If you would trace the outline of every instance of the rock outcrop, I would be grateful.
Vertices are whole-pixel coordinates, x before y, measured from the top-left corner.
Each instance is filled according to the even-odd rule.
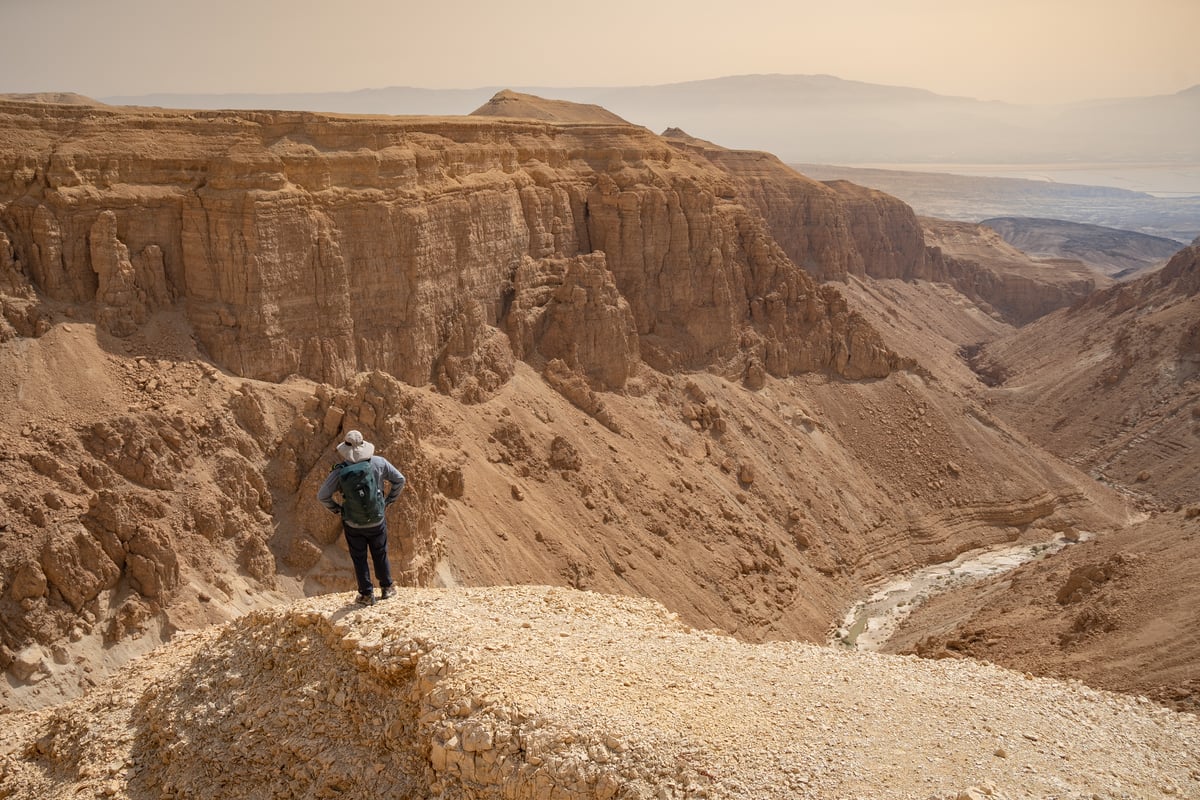
[[[921,218],[927,249],[925,272],[927,279],[951,284],[967,297],[984,307],[991,308],[1004,319],[1016,325],[1023,325],[1082,300],[1099,288],[1109,285],[1112,281],[1097,274],[1081,262],[1067,259],[1034,259],[1009,245],[991,228],[976,224]]]
[[[109,209],[99,214],[88,235],[90,263],[97,276],[96,304],[98,321],[116,336],[126,336],[145,323],[150,311],[168,306],[173,299],[167,286],[163,266],[162,252],[158,245],[150,244],[132,260],[127,247],[118,238],[116,214]]]
[[[49,323],[43,318],[36,292],[24,269],[24,265],[14,251],[8,236],[0,224],[0,343],[19,336],[30,337],[41,335],[49,329]]]
[[[544,259],[538,262],[527,258],[514,274],[512,299],[506,317],[510,339],[518,357],[533,362],[539,359],[561,359],[569,367],[604,389],[622,389],[635,372],[640,358],[639,338],[631,309],[617,289],[612,273],[608,269],[603,251],[567,260]]]

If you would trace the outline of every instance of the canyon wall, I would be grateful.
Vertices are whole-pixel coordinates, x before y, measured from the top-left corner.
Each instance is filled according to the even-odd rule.
[[[1098,291],[1070,308],[1060,310],[982,348],[974,360],[976,369],[993,383],[992,408],[999,415],[1022,426],[1042,447],[1087,469],[1094,476],[1123,485],[1149,505],[1161,503],[1169,507],[1194,502],[1200,473],[1200,340],[1200,245],[1194,244],[1178,252],[1162,270]]]
[[[844,281],[849,276],[889,279],[934,281],[947,284],[1014,324],[1023,324],[1083,298],[1103,281],[1076,262],[1061,259],[1038,262],[1004,243],[993,231],[973,225],[918,218],[911,207],[891,195],[845,181],[817,182],[802,175],[769,153],[731,150],[691,137],[676,129],[665,132],[664,138],[682,151],[704,159],[729,174],[737,189],[738,197],[759,212],[773,236],[791,260],[822,281]]]
[[[1081,262],[1068,259],[1035,259],[1009,245],[990,227],[970,223],[921,218],[926,244],[926,273],[930,280],[950,283],[974,302],[990,308],[1007,321],[1016,325],[1023,325],[1084,299],[1097,289],[1110,284],[1112,280],[1095,272]]]
[[[557,125],[481,118],[352,120],[311,114],[126,111],[10,103],[0,109],[0,226],[37,289],[57,302],[94,304],[99,321],[114,335],[127,335],[154,310],[181,301],[201,343],[216,362],[240,375],[276,381],[293,374],[336,383],[359,371],[380,369],[417,386],[435,380],[463,343],[489,340],[484,328],[506,329],[523,270],[555,275],[553,264],[599,252],[621,298],[627,303],[642,361],[663,368],[717,368],[733,377],[755,368],[777,376],[820,370],[855,378],[884,376],[900,362],[832,290],[820,287],[779,248],[758,216],[739,201],[728,176],[640,128],[614,124]],[[581,371],[604,383],[623,370],[579,364]],[[475,365],[486,383],[495,379],[495,367],[486,359]],[[564,289],[546,302],[570,304]]]

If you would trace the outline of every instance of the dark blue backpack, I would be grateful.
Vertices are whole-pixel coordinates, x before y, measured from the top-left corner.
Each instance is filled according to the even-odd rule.
[[[371,461],[366,460],[348,464],[344,462],[336,467],[340,469],[339,478],[339,488],[343,498],[342,507],[343,519],[355,527],[370,527],[378,524],[384,519],[385,507],[384,497]]]

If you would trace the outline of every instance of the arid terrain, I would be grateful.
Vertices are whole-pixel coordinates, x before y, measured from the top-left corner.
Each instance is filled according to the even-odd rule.
[[[689,628],[651,601],[542,587],[412,590],[367,610],[350,605],[346,596],[328,595],[244,616],[229,626],[179,636],[156,658],[142,659],[79,703],[15,717],[4,745],[0,790],[20,797],[293,797],[342,795],[503,798],[847,798],[1148,797],[1195,796],[1200,722],[1141,700],[965,661],[935,661],[850,653],[798,642],[749,645],[723,634]]]
[[[179,111],[0,101],[0,435],[0,587],[3,723],[17,733],[0,752],[0,796],[228,796],[232,783],[278,797],[354,791],[416,797],[1110,797],[1200,793],[1195,717],[1089,687],[1143,694],[1187,710],[1200,675],[1200,642],[1179,632],[1194,626],[1197,457],[1195,246],[1151,276],[1116,286],[1079,263],[1034,260],[979,225],[928,219],[879,190],[806,178],[767,153],[730,150],[674,130],[661,137],[603,111],[505,92],[468,117],[354,117],[293,112]],[[948,593],[911,617],[895,648],[975,656],[1016,670],[818,648],[844,612],[881,580],[982,547],[1038,542],[1080,530],[1095,538],[977,592]],[[392,565],[411,592],[362,612],[348,608],[354,581],[338,524],[314,499],[345,431],[357,427],[410,481],[390,516]],[[1061,585],[1077,567],[1126,560],[1098,592],[1114,625],[1061,636],[1065,619],[1024,584]],[[251,761],[227,760],[237,734],[253,737]],[[1050,643],[1035,658],[1007,638]],[[1145,669],[1169,650],[1173,668]],[[1157,582],[1161,562],[1180,579]]]

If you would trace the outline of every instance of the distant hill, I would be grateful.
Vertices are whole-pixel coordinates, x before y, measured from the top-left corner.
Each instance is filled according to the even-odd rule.
[[[1106,227],[1048,219],[1013,217],[983,219],[982,224],[998,232],[1005,241],[1032,256],[1077,259],[1112,277],[1123,278],[1150,267],[1163,263],[1181,249],[1180,243],[1170,239]]]
[[[513,91],[568,101],[600,105],[629,121],[658,131],[674,126],[730,148],[767,150],[791,161],[843,163],[886,162],[1052,162],[1065,160],[1200,162],[1200,142],[1193,133],[1200,127],[1200,91],[1197,87],[1171,95],[1048,106],[1023,106],[940,95],[920,89],[872,84],[823,75],[775,75],[736,76],[653,86],[617,87],[511,87]],[[305,94],[164,94],[102,98],[107,103],[185,108],[242,108],[289,109],[368,114],[467,114],[504,87],[495,86],[471,89],[436,90],[402,87]]]
[[[1181,247],[1200,235],[1200,197],[1162,198],[1124,189],[1009,178],[997,178],[897,170],[856,168],[809,163],[791,165],[809,177],[823,181],[846,180],[881,190],[902,199],[922,215],[946,219],[977,222],[989,218],[1015,216],[1063,220],[1131,231],[1176,240]]]
[[[8,93],[0,94],[0,100],[54,104],[83,105],[104,105],[98,101],[84,95],[71,92],[42,92],[38,93]]]
[[[531,95],[506,90],[498,93],[471,114],[473,116],[487,116],[534,119],[554,122],[573,123],[630,124],[625,120],[600,106],[556,100],[549,100]]]

